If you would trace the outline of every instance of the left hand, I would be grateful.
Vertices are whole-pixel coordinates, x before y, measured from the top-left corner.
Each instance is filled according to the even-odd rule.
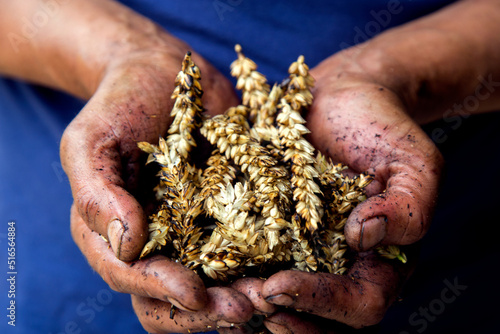
[[[262,284],[261,295],[267,302],[300,310],[328,319],[334,320],[356,328],[373,325],[381,321],[386,311],[397,296],[410,271],[411,265],[385,261],[369,250],[381,244],[409,245],[418,241],[428,229],[437,194],[442,158],[438,150],[416,122],[408,114],[403,100],[398,93],[405,90],[382,85],[364,69],[375,64],[360,64],[355,61],[355,50],[346,50],[327,59],[310,72],[316,80],[314,92],[314,101],[307,116],[308,126],[311,131],[311,142],[315,147],[331,157],[335,163],[340,162],[350,167],[352,171],[373,174],[375,179],[367,188],[368,199],[360,204],[351,212],[345,227],[346,240],[352,250],[358,252],[358,256],[345,276],[322,273],[310,273],[295,271],[283,271],[272,276]],[[244,286],[238,291],[245,292]]]

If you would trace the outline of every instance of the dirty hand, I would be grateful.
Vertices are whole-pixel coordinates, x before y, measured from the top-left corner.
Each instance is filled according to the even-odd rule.
[[[324,333],[326,329],[331,329],[335,328],[334,333],[341,333],[347,326],[359,328],[376,324],[381,321],[390,305],[396,300],[404,283],[408,278],[415,267],[418,249],[416,245],[406,247],[406,253],[410,261],[404,264],[396,260],[383,259],[374,251],[361,252],[356,255],[349,270],[343,275],[339,275],[327,273],[313,273],[291,270],[278,272],[266,280],[261,280],[257,278],[245,278],[233,283],[232,287],[246,296],[253,304],[257,313],[267,315],[263,324],[273,333],[302,333],[306,327],[310,333]]]
[[[141,186],[140,171],[144,168],[145,154],[137,148],[137,141],[157,143],[160,136],[164,135],[168,127],[172,105],[171,96],[174,80],[188,47],[162,53],[139,54],[111,68],[103,79],[98,89],[83,109],[65,131],[61,146],[61,156],[64,168],[69,178],[74,198],[74,206],[72,216],[73,236],[90,263],[112,288],[121,292],[160,299],[155,301],[149,298],[133,297],[136,310],[146,308],[149,304],[167,301],[184,310],[197,311],[206,310],[207,305],[214,305],[232,300],[236,307],[241,303],[245,304],[244,298],[233,300],[232,291],[206,290],[200,278],[181,265],[160,256],[130,263],[120,262],[136,260],[147,240],[147,220],[140,202]],[[198,57],[197,62],[200,66],[204,80],[209,82],[204,106],[211,111],[221,112],[237,101],[229,82]],[[215,320],[226,319],[223,311],[212,316],[212,311],[203,311],[206,319],[201,323],[214,325]],[[148,329],[152,327],[142,311],[138,316]],[[178,324],[170,323],[164,323],[164,331],[171,326],[173,332],[179,330]],[[183,310],[175,317],[179,324],[185,326],[181,320]],[[110,244],[103,244],[103,240],[96,239],[99,234],[108,240]],[[83,224],[78,229],[87,232],[76,233],[74,229]],[[230,321],[235,322],[240,318],[229,317]],[[190,323],[195,329],[199,324]]]
[[[352,249],[360,254],[346,276],[321,273],[314,274],[295,271],[286,271],[275,274],[262,284],[261,293],[265,301],[273,304],[302,310],[324,318],[335,320],[356,328],[375,324],[379,322],[394,299],[407,276],[389,264],[377,259],[372,253],[363,253],[379,245],[408,245],[417,242],[426,232],[429,226],[437,194],[442,158],[438,150],[416,122],[406,112],[404,103],[391,88],[380,84],[353,64],[345,65],[349,62],[343,54],[331,57],[310,71],[316,80],[313,104],[307,116],[308,126],[311,131],[310,140],[315,147],[332,158],[335,163],[341,162],[357,173],[368,173],[374,175],[374,180],[367,188],[368,199],[358,205],[351,213],[345,227],[346,241]]]
[[[157,144],[159,137],[165,135],[171,120],[170,114],[173,104],[172,95],[176,75],[180,71],[182,62],[187,51],[192,51],[190,47],[151,22],[119,4],[109,1],[84,1],[64,8],[64,15],[75,15],[75,21],[79,17],[76,13],[86,10],[93,15],[84,16],[99,20],[102,32],[92,39],[95,49],[100,36],[107,36],[101,45],[106,61],[98,59],[100,65],[96,69],[97,74],[87,76],[96,82],[88,89],[89,95],[81,94],[88,102],[66,129],[61,140],[61,161],[70,183],[74,201],[71,219],[75,241],[94,268],[112,288],[117,291],[157,299],[157,303],[168,302],[182,310],[197,311],[206,310],[207,305],[232,301],[237,304],[232,296],[233,291],[223,293],[208,291],[199,277],[179,264],[159,255],[145,260],[136,261],[148,238],[147,217],[143,206],[154,196],[153,188],[156,178],[145,171],[146,154],[137,147],[139,140]],[[193,61],[200,67],[205,92],[202,101],[209,114],[221,113],[230,106],[237,104],[238,100],[229,81],[198,54],[192,52]],[[137,310],[148,305],[151,300],[134,297],[134,305]],[[83,23],[85,27],[93,28],[97,23],[93,21]],[[168,331],[171,323],[165,323],[164,331]],[[138,313],[142,322],[145,318],[143,313]],[[219,312],[220,318],[225,319],[224,312]],[[99,234],[108,241],[100,240]]]
[[[265,322],[266,327],[274,334],[289,333],[330,333],[335,334],[352,333],[350,326],[357,328],[376,324],[381,321],[390,305],[397,299],[403,284],[410,275],[416,264],[415,250],[410,250],[412,257],[409,263],[403,264],[397,261],[381,259],[378,255],[371,252],[359,254],[350,270],[346,274],[341,276],[323,273],[319,274],[293,272],[277,274],[270,283],[265,285],[264,296],[276,296],[266,299],[271,302],[281,303],[285,305],[289,304],[301,312],[296,311],[291,308],[283,309],[267,318]],[[285,289],[292,295],[276,295],[275,293]],[[289,286],[282,286],[278,283],[280,279]]]
[[[442,158],[437,148],[416,122],[407,114],[404,103],[391,87],[383,86],[361,71],[357,72],[343,69],[335,58],[326,60],[311,71],[316,80],[313,105],[308,116],[308,125],[312,132],[310,138],[314,146],[332,158],[334,162],[341,162],[357,173],[365,172],[374,175],[374,180],[367,189],[368,199],[357,206],[350,215],[345,227],[346,240],[351,248],[358,251],[368,250],[379,244],[391,245],[408,245],[420,240],[429,228],[438,190],[439,177],[442,166]]]
[[[142,50],[111,66],[105,74],[96,92],[63,133],[61,147],[61,160],[70,182],[77,211],[90,228],[109,240],[111,247],[118,258],[124,261],[129,261],[137,258],[147,239],[147,227],[145,214],[137,198],[141,191],[140,172],[145,162],[145,154],[136,146],[139,141],[158,143],[158,138],[165,135],[171,120],[170,114],[173,104],[171,98],[175,77],[180,67],[185,54],[189,49],[188,45],[179,44],[165,50],[157,50],[149,52]],[[228,107],[238,102],[229,81],[197,55],[193,54],[194,61],[198,64],[202,72],[202,80],[207,88],[203,99],[204,107],[212,113],[222,112]]]
[[[147,240],[147,221],[141,203],[143,192],[153,194],[152,187],[145,190],[140,179],[147,155],[137,148],[137,141],[156,143],[159,137],[165,134],[170,120],[169,114],[173,104],[170,98],[175,76],[179,70],[186,48],[163,54],[153,53],[130,59],[110,70],[104,78],[96,93],[66,130],[61,147],[61,155],[70,180],[75,200],[71,218],[73,238],[91,265],[115,291],[132,294],[133,308],[146,331],[158,333],[200,331],[243,323],[249,320],[254,310],[251,302],[242,294],[230,288],[212,288],[206,289],[201,279],[191,270],[160,255],[141,260],[137,258]],[[209,112],[221,112],[231,105],[238,104],[230,83],[198,56],[192,55],[200,66],[203,82],[208,82],[203,102]],[[169,318],[173,304],[176,308],[174,319]],[[110,241],[105,242],[98,234]]]
[[[376,178],[367,190],[369,198],[354,209],[347,222],[345,229],[348,244],[353,250],[361,252],[381,244],[409,245],[420,239],[428,230],[438,190],[439,177],[443,160],[438,150],[418,125],[447,117],[461,117],[461,111],[450,107],[482,94],[471,114],[498,110],[500,103],[500,91],[493,88],[493,79],[500,76],[498,57],[500,44],[491,43],[500,24],[500,3],[494,0],[470,1],[456,2],[424,17],[384,31],[366,42],[340,52],[328,58],[310,72],[316,80],[315,99],[307,119],[312,143],[335,161],[348,165],[355,172],[369,172]],[[261,296],[274,304],[305,310],[328,319],[334,319],[351,326],[358,327],[374,324],[380,320],[406,275],[396,275],[397,271],[375,262],[360,276],[353,270],[345,278],[326,274],[311,274],[296,272],[280,272],[263,283]],[[385,278],[393,287],[384,284]],[[347,277],[353,280],[343,283]],[[473,16],[482,18],[480,22]]]
[[[76,242],[90,263],[111,287],[118,291],[156,299],[176,305],[181,310],[202,311],[209,305],[235,300],[231,291],[221,294],[208,291],[199,277],[181,265],[159,256],[135,262],[148,238],[147,218],[142,205],[148,202],[146,196],[153,196],[154,176],[148,179],[143,172],[147,155],[137,147],[138,140],[157,144],[159,137],[166,134],[170,121],[170,114],[173,104],[171,100],[175,79],[187,51],[193,51],[190,46],[171,35],[157,24],[116,1],[110,0],[80,0],[68,1],[59,6],[55,0],[50,5],[57,15],[52,15],[37,32],[28,38],[24,35],[25,23],[22,17],[34,17],[44,12],[48,5],[40,0],[4,1],[0,13],[0,30],[3,34],[21,34],[25,36],[12,45],[9,38],[0,38],[0,74],[24,80],[65,92],[88,102],[66,129],[61,140],[61,161],[70,183],[74,201],[71,219],[73,234]],[[236,105],[238,100],[229,81],[198,54],[192,52],[192,59],[200,67],[205,94],[202,101],[209,113],[220,113],[230,106]],[[238,321],[233,318],[228,316],[229,321]],[[140,301],[136,306],[149,301]],[[220,312],[221,320],[226,317]]]

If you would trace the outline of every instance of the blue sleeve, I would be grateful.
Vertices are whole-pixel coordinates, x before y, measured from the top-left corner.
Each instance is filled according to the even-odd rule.
[[[259,70],[267,76],[271,82],[279,82],[286,75],[289,64],[302,54],[311,67],[339,50],[365,41],[386,29],[402,24],[434,11],[453,1],[447,0],[378,0],[340,1],[301,0],[281,1],[215,0],[194,2],[182,0],[171,0],[160,4],[154,0],[124,0],[123,3],[155,21],[172,34],[189,43],[193,49],[203,55],[223,73],[229,76],[228,66],[235,58],[233,47],[236,43],[241,44],[245,53],[259,65]]]

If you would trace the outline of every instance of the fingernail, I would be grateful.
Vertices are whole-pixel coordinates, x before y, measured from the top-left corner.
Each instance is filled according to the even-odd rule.
[[[115,254],[115,255],[118,259],[120,257],[121,249],[121,243],[124,231],[124,228],[122,223],[119,219],[115,219],[109,223],[107,232],[108,238],[109,241],[112,249]]]
[[[196,310],[191,309],[184,306],[184,305],[174,298],[170,297],[167,297],[167,300],[176,307],[182,310],[191,312],[195,312]]]
[[[295,299],[291,296],[285,293],[274,295],[273,295],[266,298],[264,299],[269,303],[271,303],[277,305],[286,306],[290,306],[295,303]]]
[[[386,230],[387,218],[384,216],[378,216],[369,219],[362,223],[361,228],[360,234],[359,245],[360,250],[366,250],[371,248],[375,246],[381,242],[384,238],[386,234]]]
[[[265,321],[265,325],[270,332],[277,334],[291,334],[292,332],[290,329],[285,326],[281,324],[278,324],[274,322],[267,320]]]

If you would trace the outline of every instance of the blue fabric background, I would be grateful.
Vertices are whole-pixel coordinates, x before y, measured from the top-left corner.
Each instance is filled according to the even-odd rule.
[[[130,305],[130,296],[112,292],[98,275],[93,272],[71,239],[69,228],[69,209],[72,202],[68,181],[61,168],[58,147],[63,130],[85,103],[55,91],[7,79],[0,79],[0,269],[0,333],[144,333]],[[403,299],[391,308],[382,324],[366,331],[385,333],[461,333],[481,327],[481,333],[496,333],[494,308],[490,308],[488,301],[500,298],[489,270],[492,263],[498,263],[499,254],[491,227],[499,221],[496,209],[500,185],[498,148],[500,115],[496,113],[465,119],[457,129],[442,120],[424,127],[431,133],[433,129],[442,128],[448,136],[446,141],[439,144],[448,162],[434,224],[423,242],[421,264],[402,295]],[[377,33],[375,14],[387,8],[388,1],[250,1],[246,0],[176,1],[130,0],[123,3],[161,24],[173,34],[186,41],[229,77],[229,65],[234,59],[233,45],[240,42],[246,54],[257,62],[260,71],[267,75],[271,82],[280,81],[286,75],[287,65],[302,53],[311,67],[344,46],[363,41]],[[17,234],[16,327],[7,326],[7,222],[16,221]],[[415,324],[422,316],[408,320],[422,308],[436,307],[446,281],[457,281],[468,288],[433,319]],[[401,1],[401,13],[391,15],[387,28],[403,23],[440,8],[450,1]]]

